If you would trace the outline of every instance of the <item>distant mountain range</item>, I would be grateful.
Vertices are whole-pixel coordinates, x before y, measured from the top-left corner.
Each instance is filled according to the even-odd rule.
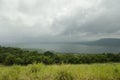
[[[120,46],[120,39],[118,38],[105,38],[98,40],[94,41],[82,42],[81,44],[89,45],[93,45],[104,46]]]
[[[11,46],[9,45],[13,46],[22,45],[35,44],[80,44],[87,45],[91,45],[96,46],[94,45],[99,46],[120,46],[120,38],[105,38],[101,39],[93,41],[77,42],[29,42],[25,43],[27,42],[20,43],[16,43],[6,44],[1,44],[5,46]]]

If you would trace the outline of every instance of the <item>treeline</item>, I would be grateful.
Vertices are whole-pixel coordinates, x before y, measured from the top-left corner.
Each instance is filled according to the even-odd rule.
[[[38,63],[51,64],[77,64],[88,63],[86,64],[95,63],[99,63],[114,62],[120,62],[120,53],[116,54],[109,53],[97,54],[56,54],[52,52],[48,51],[47,51],[43,53],[42,53],[35,51],[24,50],[19,48],[5,47],[1,47],[0,45],[0,64],[9,65],[17,64],[20,65],[26,65],[34,63]]]

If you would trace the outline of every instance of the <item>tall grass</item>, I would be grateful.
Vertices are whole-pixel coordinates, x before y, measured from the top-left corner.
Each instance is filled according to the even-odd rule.
[[[108,63],[104,64],[87,64],[73,65],[67,64],[69,65],[50,65],[38,64],[34,64],[26,66],[21,66],[17,65],[11,66],[0,66],[0,80],[120,80],[120,63]]]
[[[57,74],[56,78],[54,79],[59,80],[73,80],[73,76],[69,73],[66,71],[59,71]]]

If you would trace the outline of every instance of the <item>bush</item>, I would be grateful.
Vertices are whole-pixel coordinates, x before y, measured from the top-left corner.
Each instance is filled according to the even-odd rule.
[[[72,75],[66,71],[61,71],[59,72],[58,72],[56,77],[55,80],[74,80]]]
[[[11,54],[9,54],[5,59],[5,60],[4,64],[9,65],[13,65],[15,62],[15,56]]]
[[[44,56],[54,57],[54,53],[50,52],[51,51],[46,51],[44,54]]]

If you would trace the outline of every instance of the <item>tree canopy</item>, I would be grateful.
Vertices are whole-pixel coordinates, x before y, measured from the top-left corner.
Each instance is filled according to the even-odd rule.
[[[116,54],[111,53],[95,54],[74,54],[76,53],[72,54],[73,53],[65,54],[62,53],[61,55],[60,53],[58,54],[48,51],[47,51],[43,53],[42,53],[35,51],[31,51],[18,48],[8,47],[1,47],[0,45],[0,63],[6,65],[11,65],[15,64],[22,65],[26,65],[34,63],[38,63],[51,64],[63,64],[61,63],[68,64],[77,64],[88,63],[86,64],[94,63],[98,63],[113,62],[120,62],[120,53]]]

